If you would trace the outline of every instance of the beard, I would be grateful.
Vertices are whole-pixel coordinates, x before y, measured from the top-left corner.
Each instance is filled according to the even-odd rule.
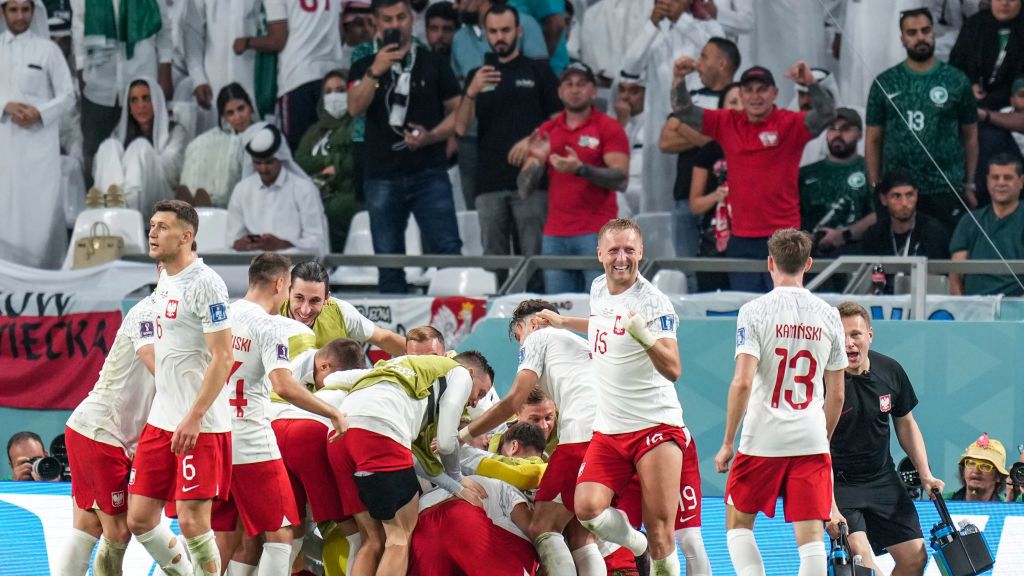
[[[910,59],[919,62],[925,62],[933,58],[935,46],[926,42],[920,42],[912,48],[907,48],[907,54]],[[921,50],[922,46],[926,49]]]
[[[515,48],[515,44],[508,44],[503,42],[499,42],[498,44],[492,46],[492,49],[495,54],[502,58],[505,58],[511,55]]]
[[[852,145],[843,140],[841,137],[837,137],[828,142],[829,153],[839,159],[846,159],[852,156],[856,151],[856,144]]]
[[[586,102],[578,105],[573,105],[565,104],[564,106],[567,111],[574,113],[581,113],[590,109],[593,103],[590,102]]]

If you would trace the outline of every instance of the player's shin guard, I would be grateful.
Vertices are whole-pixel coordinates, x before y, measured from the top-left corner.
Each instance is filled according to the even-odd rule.
[[[641,533],[631,527],[624,513],[610,507],[591,520],[580,520],[581,524],[601,539],[627,547],[637,556],[643,554],[648,547],[647,538]]]
[[[766,576],[761,556],[751,529],[737,528],[727,530],[727,544],[734,568],[737,576]]]
[[[700,528],[685,528],[676,531],[676,538],[677,544],[686,561],[686,576],[712,576],[711,567],[709,559],[705,549]]]
[[[257,566],[246,564],[232,560],[230,560],[226,569],[225,576],[257,576]]]
[[[553,532],[544,532],[533,541],[545,573],[551,576],[575,576],[577,573],[572,554],[561,533]]]
[[[122,566],[128,543],[114,540],[110,540],[105,537],[101,537],[99,549],[97,551],[93,567],[93,572],[94,576],[122,576]]]
[[[150,531],[135,537],[143,546],[164,572],[168,576],[192,576],[193,568],[187,556],[180,537],[176,536],[164,525],[159,525]]]
[[[186,543],[193,561],[194,576],[219,576],[221,571],[220,558],[219,552],[216,545],[214,532],[211,530],[207,532],[191,538],[186,538]]]
[[[85,576],[88,572],[90,560],[97,538],[83,531],[73,528],[62,552],[61,563],[61,574],[68,576]]]
[[[798,551],[800,560],[799,576],[827,576],[827,566],[825,546],[823,540],[802,545],[798,547]]]
[[[259,563],[258,576],[276,576],[290,574],[291,566],[288,561],[291,553],[291,545],[288,544],[268,542],[263,544],[263,553]]]
[[[597,543],[591,543],[576,549],[571,552],[576,569],[579,576],[603,576],[607,574],[605,562]]]
[[[652,576],[680,576],[680,565],[677,552],[674,548],[666,558],[658,559],[652,559],[651,566],[651,572]]]

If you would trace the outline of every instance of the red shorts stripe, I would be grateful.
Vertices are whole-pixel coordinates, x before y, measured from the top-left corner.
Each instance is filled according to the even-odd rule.
[[[231,497],[229,501],[215,503],[212,522],[215,531],[234,531],[239,517],[247,535],[253,537],[265,532],[274,532],[286,525],[297,525],[300,520],[286,470],[280,458],[274,460],[247,464],[235,465],[232,470]]]
[[[65,439],[72,478],[72,495],[78,508],[85,510],[96,508],[109,515],[117,515],[126,513],[128,484],[132,461],[123,448],[92,440],[69,427],[65,427]]]
[[[351,516],[367,510],[365,504],[361,501],[354,479],[355,472],[388,472],[407,469],[413,466],[412,450],[385,436],[364,429],[351,428],[338,440],[328,444],[328,457],[337,483],[339,494],[345,514]]]
[[[198,500],[211,499],[224,500],[228,498],[231,479],[231,433],[200,433],[195,447],[181,456],[176,455],[170,450],[172,433],[147,424],[142,433],[130,473],[128,490],[130,494],[136,494],[160,500]]]
[[[579,443],[559,444],[552,455],[545,470],[536,494],[536,501],[554,501],[560,497],[561,503],[568,510],[574,513],[574,494],[577,481],[589,443],[588,441]]]
[[[692,438],[684,450],[680,480],[680,491],[679,504],[676,515],[675,526],[676,530],[701,526],[702,502],[701,481],[698,456],[695,442]],[[642,522],[641,491],[638,477],[634,475],[627,487],[617,498],[613,506],[625,512],[630,522],[635,528],[639,529]]]
[[[831,461],[829,454],[821,454],[787,457],[768,457],[748,456],[739,452],[730,470],[725,493],[726,502],[742,512],[752,514],[759,511],[770,517],[774,517],[777,497],[783,497],[785,520],[789,522],[812,520],[830,520],[832,493]]]
[[[304,517],[308,502],[314,523],[331,520],[338,521],[345,519],[337,487],[337,483],[330,466],[324,464],[328,462],[328,427],[320,422],[307,419],[283,419],[274,421],[272,425],[292,487],[299,516]]]

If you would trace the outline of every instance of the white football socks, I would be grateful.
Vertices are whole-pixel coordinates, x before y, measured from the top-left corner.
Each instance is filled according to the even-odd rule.
[[[761,556],[752,530],[743,528],[736,528],[727,531],[727,544],[734,568],[737,576],[766,576]]]
[[[93,572],[94,576],[122,576],[123,572],[123,560],[129,543],[106,539],[106,537],[101,537],[99,549],[97,551],[93,567]]]
[[[712,572],[710,562],[704,546],[701,529],[699,527],[682,529],[675,531],[676,542],[686,561],[686,576],[711,576]]]
[[[605,576],[608,572],[602,555],[597,543],[591,543],[576,549],[571,552],[572,558],[575,564],[577,572],[579,576]]]
[[[827,566],[825,546],[823,541],[818,541],[805,544],[798,547],[800,562],[799,576],[827,576]]]
[[[647,539],[645,535],[632,528],[624,514],[614,508],[609,507],[591,520],[581,521],[582,525],[603,540],[616,543],[629,548],[636,557],[642,554],[647,550]]]
[[[291,570],[291,565],[289,559],[291,552],[291,544],[267,542],[263,546],[263,553],[259,563],[258,576],[277,576],[290,574]]]
[[[186,554],[181,538],[173,534],[168,527],[161,524],[156,526],[153,530],[135,537],[143,546],[167,576],[193,576],[193,568]]]
[[[229,560],[226,570],[225,576],[257,576],[257,571],[258,567],[254,565],[250,565],[232,560]]]
[[[194,576],[220,576],[221,571],[220,556],[216,545],[214,532],[211,530],[207,532],[185,540],[193,562],[193,572]]]
[[[575,576],[577,572],[573,557],[561,533],[553,532],[544,532],[533,541],[542,565],[546,574],[553,576]]]
[[[62,576],[86,576],[89,568],[89,564],[93,549],[98,539],[86,532],[73,528],[63,548],[60,566]]]
[[[676,550],[673,546],[673,549],[667,557],[662,559],[652,559],[651,564],[651,572],[652,576],[680,576],[680,565],[678,555]]]

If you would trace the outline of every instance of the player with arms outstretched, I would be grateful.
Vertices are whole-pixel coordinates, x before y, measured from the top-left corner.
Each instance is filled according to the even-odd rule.
[[[811,266],[810,253],[813,241],[806,232],[782,228],[768,239],[768,269],[774,284],[774,290],[741,306],[737,323],[735,375],[730,386],[724,442],[714,461],[719,472],[727,472],[734,455],[734,439],[742,419],[743,425],[739,451],[729,473],[726,489],[726,519],[728,547],[737,576],[762,576],[766,573],[752,531],[758,511],[774,517],[777,497],[783,497],[786,522],[793,523],[800,559],[799,576],[825,576],[826,556],[823,538],[823,521],[829,521],[832,502],[832,485],[829,440],[836,426],[844,402],[845,334],[837,309],[803,288],[803,275]]]

